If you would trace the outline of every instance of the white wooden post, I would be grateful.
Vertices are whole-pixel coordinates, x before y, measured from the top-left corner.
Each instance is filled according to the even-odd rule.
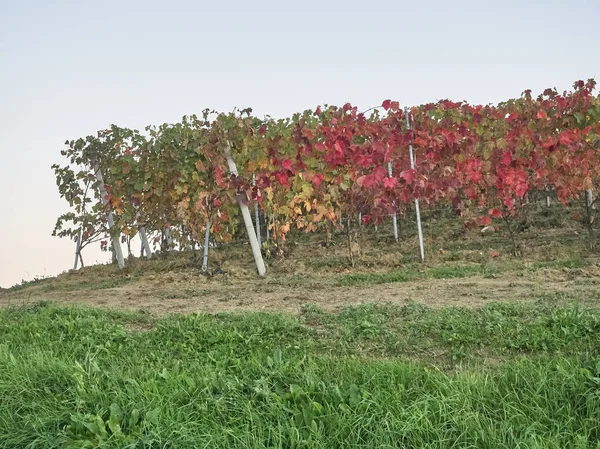
[[[262,245],[260,227],[260,218],[258,201],[256,201],[255,204],[255,222],[257,239],[259,247]],[[253,174],[252,181],[253,186],[255,186],[256,184],[255,174],[254,176]]]
[[[77,270],[80,256],[81,246],[82,233],[82,229],[80,228],[78,232],[76,247],[75,257],[73,270]]]
[[[169,228],[168,228],[164,230],[164,234],[167,245],[167,250],[171,248],[173,244],[173,240],[171,236]]]
[[[149,260],[152,256],[152,252],[148,241],[147,236],[144,225],[140,226],[138,222],[138,231],[142,245],[140,253],[140,258],[145,254]],[[135,218],[136,222],[138,221],[140,214],[138,211]]]
[[[378,227],[379,226],[375,225],[375,231],[378,231]],[[374,207],[377,207],[377,203],[375,201],[374,203]]]
[[[256,265],[259,276],[264,277],[266,273],[266,269],[264,263],[261,252],[248,207],[245,203],[238,198],[238,202],[244,221],[247,233],[249,239]],[[225,146],[225,152],[230,172],[237,177],[238,174],[236,165],[231,155],[230,145],[228,141]]]
[[[99,183],[99,188],[102,204],[106,207],[109,201],[106,199],[107,193],[105,188],[103,176],[101,172],[100,167],[97,161],[94,161],[93,165],[94,165],[95,176]],[[112,235],[112,245],[117,262],[120,269],[124,268],[125,265],[120,240],[119,235]],[[112,211],[108,210],[107,213],[107,220],[110,233],[114,234],[115,226],[114,219]]]
[[[207,271],[208,267],[208,261],[210,233],[211,221],[207,219],[206,226],[204,244],[204,248],[202,271]]]
[[[419,204],[419,200],[415,199],[416,216],[417,222],[420,250],[421,261],[424,261],[424,246],[422,229]],[[414,171],[415,168],[415,161],[412,144],[409,144],[409,151],[411,166]],[[407,129],[411,129],[410,119],[408,112],[408,107],[405,107],[404,110],[406,118]]]
[[[144,251],[146,258],[150,259],[152,257],[152,253],[147,237],[146,231],[144,226],[140,226],[138,230]]]
[[[393,224],[394,236],[396,243],[399,240],[398,233],[397,219],[397,215],[395,207],[395,200],[392,204],[394,208],[394,211],[392,216]],[[388,161],[388,175],[391,179],[392,175],[392,163]]]
[[[270,241],[270,233],[268,216],[266,212],[265,211],[264,215],[266,230],[266,240],[269,241]]]

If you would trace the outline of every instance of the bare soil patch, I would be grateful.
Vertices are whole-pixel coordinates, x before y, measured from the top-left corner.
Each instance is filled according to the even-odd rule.
[[[125,310],[142,310],[156,316],[172,313],[258,311],[281,312],[296,314],[307,304],[315,304],[327,311],[335,311],[349,305],[371,302],[402,304],[416,302],[432,307],[456,306],[461,307],[480,307],[492,301],[528,301],[551,300],[559,302],[578,301],[592,305],[600,294],[600,285],[595,280],[599,274],[597,266],[582,270],[542,270],[531,272],[507,272],[491,278],[477,276],[455,279],[426,279],[409,282],[399,282],[375,285],[344,287],[333,286],[337,276],[312,277],[309,287],[302,286],[306,277],[276,276],[264,280],[252,279],[207,278],[192,272],[176,272],[147,275],[112,288],[94,288],[91,282],[89,288],[78,288],[74,290],[44,290],[42,286],[15,292],[0,294],[0,306],[20,305],[45,300],[54,301],[63,304],[79,304]]]

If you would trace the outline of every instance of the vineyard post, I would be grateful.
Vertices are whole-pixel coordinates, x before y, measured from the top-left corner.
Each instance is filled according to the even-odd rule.
[[[419,201],[416,197],[415,202],[416,215],[419,239],[420,251],[421,261],[424,261],[424,250],[423,235],[422,230],[420,212]],[[409,146],[409,151],[411,167],[414,171],[415,167],[415,160],[413,152],[412,142]],[[408,112],[408,107],[405,107],[404,110],[406,118],[407,129],[409,130],[411,129],[410,120]]]
[[[121,246],[120,242],[119,235],[114,235],[115,225],[112,211],[108,210],[107,213],[107,219],[109,230],[112,235],[112,246],[119,268],[123,269],[125,265]],[[102,203],[106,208],[108,203],[106,190],[104,184],[104,180],[98,162],[94,160],[93,164],[96,178],[99,183],[99,190]]]
[[[76,247],[75,257],[73,270],[77,270],[78,266],[79,256],[80,258],[81,245],[82,233],[82,229],[80,228],[78,232]]]
[[[142,248],[143,246],[145,256],[149,259],[152,257],[152,253],[147,237],[146,231],[144,226],[140,226],[139,229],[140,238],[142,242]]]
[[[210,220],[207,220],[206,225],[204,244],[204,250],[203,259],[202,270],[207,272],[208,266],[209,243],[210,237],[210,230],[211,224]]]
[[[394,236],[396,243],[399,240],[398,233],[397,219],[397,215],[395,207],[395,201],[391,203],[394,208],[394,211],[392,216],[393,224]],[[392,177],[392,163],[388,161],[388,174],[391,179]]]
[[[261,240],[260,223],[260,216],[258,202],[257,200],[255,203],[255,220],[256,232],[259,248],[262,244]],[[253,173],[252,181],[252,185],[255,186],[256,182],[255,176]]]
[[[265,211],[264,215],[266,230],[266,240],[267,242],[270,241],[270,236],[269,221],[267,213]]]
[[[266,273],[266,269],[264,263],[261,252],[248,207],[242,200],[238,198],[238,202],[243,218],[257,268],[258,273],[260,277],[264,277]],[[234,176],[238,176],[238,173],[236,165],[231,155],[230,147],[230,143],[226,141],[225,149],[225,153],[229,169]]]
[[[379,225],[375,224],[375,231],[378,231],[378,226]],[[377,203],[375,200],[374,205],[374,207],[377,207]]]
[[[166,228],[164,231],[165,238],[167,245],[167,250],[171,248],[173,244],[173,240],[169,228]]]
[[[138,231],[142,244],[142,249],[140,252],[140,257],[141,257],[145,254],[148,259],[152,258],[152,253],[147,237],[145,226],[141,225],[143,226],[139,226]],[[139,218],[140,215],[138,211],[135,218],[136,222]]]

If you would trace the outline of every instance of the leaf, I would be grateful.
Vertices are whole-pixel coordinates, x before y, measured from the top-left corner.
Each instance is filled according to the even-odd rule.
[[[110,407],[110,414],[108,422],[108,427],[114,436],[118,436],[122,434],[120,423],[121,418],[122,414],[121,410],[117,404],[113,403]]]
[[[384,188],[389,189],[393,189],[398,185],[398,181],[397,178],[384,178],[383,180],[383,184]]]
[[[516,186],[515,191],[517,197],[522,198],[523,198],[525,194],[529,189],[529,187],[527,183],[520,183]]]
[[[408,185],[413,183],[416,177],[416,171],[413,169],[408,169],[410,170],[405,170],[400,173],[400,177],[404,179]]]
[[[312,183],[317,186],[320,186],[324,179],[324,178],[323,174],[319,173],[318,173],[314,175],[312,179]]]
[[[274,175],[277,181],[280,185],[284,187],[288,187],[289,185],[289,179],[286,173],[280,172],[278,172],[274,174]]]
[[[274,362],[278,365],[280,365],[282,361],[282,352],[280,348],[276,348],[274,351],[273,358]]]
[[[501,218],[502,214],[502,213],[499,209],[495,208],[489,210],[489,215],[494,218]]]
[[[160,408],[156,408],[147,412],[146,412],[144,420],[149,423],[152,424],[157,425],[159,420]]]
[[[343,154],[343,148],[342,143],[338,138],[334,144],[334,148],[337,153],[342,154]]]
[[[572,144],[576,138],[574,133],[570,130],[565,130],[559,134],[558,139],[560,143],[566,146],[568,146]]]
[[[391,104],[391,100],[389,99],[383,101],[382,106],[386,111],[390,109]]]

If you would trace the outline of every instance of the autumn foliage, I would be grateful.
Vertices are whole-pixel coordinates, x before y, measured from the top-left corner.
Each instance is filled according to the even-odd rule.
[[[74,209],[72,228],[65,228],[65,216],[60,217],[55,233],[73,238],[83,222],[90,236],[103,229],[93,167],[97,162],[104,176],[109,207],[116,215],[118,233],[135,233],[140,225],[157,232],[169,227],[182,245],[199,240],[208,222],[214,237],[226,242],[241,230],[237,201],[256,203],[269,218],[270,231],[275,239],[283,242],[292,228],[309,231],[340,226],[340,215],[348,217],[361,213],[365,225],[381,223],[395,211],[400,212],[418,198],[424,206],[440,204],[452,206],[467,225],[480,226],[502,221],[509,231],[526,206],[529,192],[553,190],[564,205],[591,190],[595,199],[600,178],[600,97],[594,94],[595,81],[577,81],[571,91],[561,93],[549,88],[536,98],[527,90],[521,97],[492,106],[445,100],[404,110],[397,101],[386,100],[376,110],[364,114],[351,104],[319,108],[279,120],[254,118],[250,109],[221,115],[207,110],[200,116],[184,117],[180,123],[147,128],[145,134],[115,126],[83,139],[69,141],[62,154],[69,159],[65,166],[54,165],[60,193]],[[223,148],[230,144],[240,176],[230,176]],[[411,166],[408,147],[412,146],[416,157],[414,170]],[[97,212],[97,225],[90,224],[89,211]],[[392,177],[388,173],[388,162],[392,168]]]

